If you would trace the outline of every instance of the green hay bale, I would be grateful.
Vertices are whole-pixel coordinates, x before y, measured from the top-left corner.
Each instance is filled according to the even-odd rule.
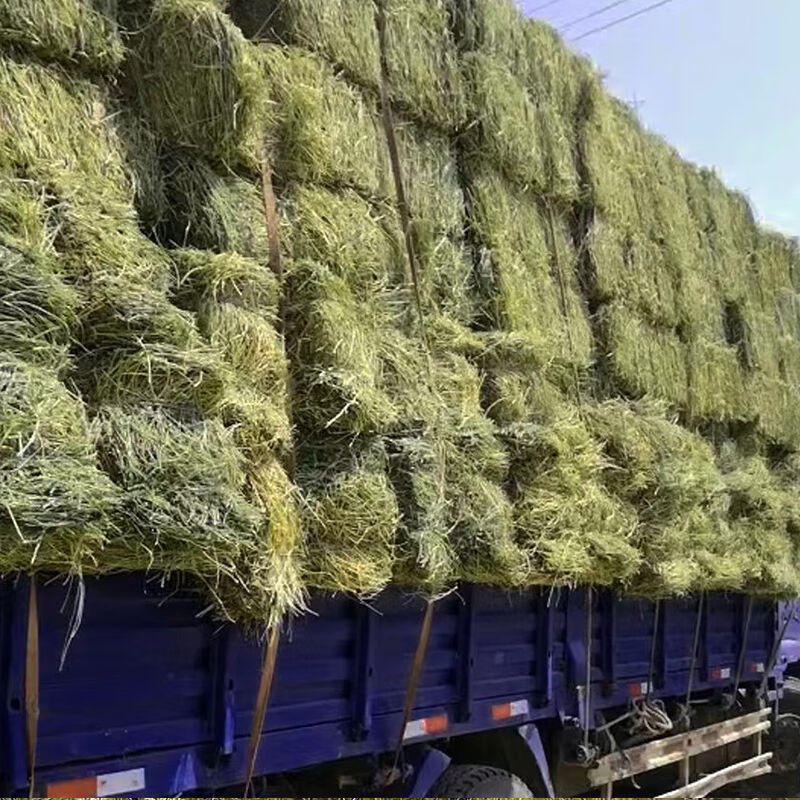
[[[614,400],[585,408],[585,412],[590,431],[602,445],[606,461],[604,483],[616,494],[635,506],[641,518],[651,524],[657,524],[683,516],[694,508],[708,502],[720,490],[720,479],[711,447],[700,437],[666,417],[664,407],[660,405]]]
[[[351,286],[358,287],[371,284],[378,280],[396,279],[402,273],[400,244],[397,238],[392,236],[388,227],[393,221],[387,209],[374,206],[361,198],[353,191],[333,192],[325,188],[297,185],[285,194],[282,205],[283,221],[281,232],[282,243],[293,260],[310,260],[326,266],[333,274],[346,279]]]
[[[757,457],[742,457],[727,447],[722,458],[725,484],[729,497],[728,517],[732,538],[748,554],[747,589],[754,592],[783,596],[795,596],[800,586],[800,573],[797,568],[796,548],[788,529],[793,513],[793,497],[781,484],[778,476],[770,471],[764,459]]]
[[[118,522],[120,532],[108,549],[107,562],[119,569],[154,569],[167,572],[184,571],[213,583],[223,576],[236,581],[242,561],[254,550],[263,516],[244,497],[245,476],[242,458],[234,444],[232,434],[215,421],[179,422],[158,410],[140,409],[136,410],[107,406],[100,409],[96,421],[100,461],[105,471],[123,492]]]
[[[527,84],[537,97],[543,97],[553,104],[566,124],[566,130],[572,141],[576,143],[577,129],[575,124],[578,120],[587,91],[597,86],[599,79],[590,61],[571,50],[553,27],[537,19],[528,19],[523,23],[527,61],[527,68],[526,77]]]
[[[146,19],[131,38],[131,54],[126,65],[126,73],[132,82],[139,105],[154,129],[171,144],[196,150],[214,162],[253,169],[260,168],[262,143],[269,111],[264,83],[259,66],[256,48],[248,43],[240,31],[213,0],[155,0]]]
[[[281,336],[272,324],[259,313],[228,304],[209,304],[201,309],[198,319],[199,329],[215,350],[219,351],[234,371],[248,378],[254,387],[266,393],[282,396],[286,390],[286,363]]]
[[[673,326],[678,322],[678,299],[676,295],[675,281],[666,264],[663,251],[656,242],[635,234],[621,233],[610,224],[596,217],[590,228],[587,239],[587,246],[591,259],[594,283],[594,292],[598,301],[603,302],[621,300],[654,324]]]
[[[688,413],[695,419],[734,420],[746,420],[752,417],[751,387],[748,378],[748,374],[742,363],[740,349],[723,343],[695,339],[688,347]]]
[[[797,251],[797,242],[774,231],[760,230],[756,239],[754,256],[755,284],[751,290],[751,297],[756,302],[760,302],[765,309],[773,308],[783,293],[793,290],[793,266]]]
[[[402,515],[398,538],[398,547],[393,579],[403,586],[441,591],[457,578],[458,570],[456,555],[450,536],[451,511],[447,488],[447,466],[443,443],[439,438],[431,437],[403,437],[392,443],[389,473]]]
[[[374,594],[386,586],[391,579],[395,556],[396,536],[400,521],[397,499],[386,475],[386,461],[380,445],[367,443],[363,448],[341,446],[330,453],[300,454],[298,477],[300,486],[307,495],[303,516],[308,536],[308,559],[305,576],[308,585],[339,591],[347,591],[362,595]]]
[[[233,429],[235,442],[241,451],[250,459],[264,452],[284,454],[290,451],[292,443],[292,430],[287,413],[286,401],[275,392],[264,393],[253,387],[247,379],[229,376],[214,411],[228,428]]]
[[[276,319],[280,297],[280,290],[276,276],[267,266],[257,261],[232,253],[219,254],[193,249],[177,249],[170,252],[177,273],[174,300],[180,307],[195,310],[205,303],[229,304],[252,311],[258,311],[265,319]]]
[[[248,562],[241,565],[244,575],[242,585],[232,585],[230,591],[221,593],[223,606],[234,619],[250,622],[254,620],[265,622],[270,626],[279,623],[286,615],[306,610],[306,590],[303,582],[302,565],[306,555],[299,494],[277,459],[270,456],[265,456],[248,465],[245,492],[249,502],[263,514],[264,520],[259,532],[258,543]]]
[[[79,381],[93,402],[120,405],[154,404],[210,410],[215,407],[224,389],[224,369],[218,354],[202,341],[191,315],[181,311],[167,301],[163,294],[126,281],[97,280],[86,291],[86,304],[83,310],[81,339],[85,350],[78,363]]]
[[[0,356],[0,535],[2,539],[2,571],[7,572],[18,570],[47,569],[72,573],[95,566],[107,536],[114,531],[111,520],[118,498],[115,488],[98,469],[96,455],[82,403],[58,381],[52,371],[36,367],[3,352]]]
[[[168,209],[161,219],[164,238],[180,246],[189,246],[221,253],[234,253],[268,263],[269,259],[269,246],[264,207],[259,189],[251,182],[230,174],[220,175],[201,159],[183,154],[177,154],[169,158],[164,168]]]
[[[706,339],[714,341],[724,341],[726,336],[725,323],[725,304],[713,280],[703,270],[701,265],[695,264],[695,271],[686,271],[678,288],[677,303],[679,322],[689,339]],[[739,308],[739,304],[728,304],[732,312]]]
[[[171,207],[167,197],[164,177],[161,160],[161,143],[155,133],[130,103],[126,103],[116,110],[113,122],[115,132],[122,148],[128,180],[133,192],[133,203],[142,229],[151,232],[157,231],[158,226]]]
[[[606,351],[607,377],[614,388],[626,395],[633,397],[643,397],[647,396],[666,401],[675,406],[684,407],[688,399],[688,379],[686,347],[676,334],[669,329],[652,327],[618,302],[601,307],[597,317]]]
[[[485,173],[472,177],[471,188],[474,232],[491,268],[493,285],[484,290],[489,295],[488,316],[492,326],[521,335],[528,340],[531,349],[539,353],[537,360],[541,366],[555,361],[582,366],[590,363],[592,343],[588,319],[577,288],[577,256],[563,221],[556,217],[551,231],[547,215],[526,194],[514,192],[497,176]]]
[[[511,425],[522,422],[534,422],[545,423],[551,421],[562,407],[565,397],[558,387],[540,375],[515,369],[506,369],[500,368],[491,370],[486,376],[483,397],[487,415],[500,426]]]
[[[483,51],[499,61],[512,72],[520,76],[527,75],[530,67],[529,58],[529,42],[526,33],[525,19],[514,0],[457,0],[453,5],[454,19],[461,44],[465,49]]]
[[[488,161],[502,171],[507,179],[522,187],[530,187],[539,194],[548,188],[546,145],[541,130],[542,124],[536,105],[523,83],[499,62],[481,53],[469,53],[464,58],[464,67],[469,92],[471,120],[463,140],[464,151],[480,163]]]
[[[474,295],[472,254],[466,246],[457,241],[441,238],[432,249],[418,250],[420,292],[425,308],[430,310],[426,316],[426,328],[430,328],[429,320],[431,313],[440,319],[449,317],[455,325],[469,326],[476,315],[476,301]]]
[[[605,585],[630,579],[638,570],[641,557],[633,543],[638,523],[635,512],[606,491],[600,481],[603,462],[600,447],[574,412],[565,409],[557,420],[545,425],[523,424],[507,429],[502,433],[511,453],[512,496],[514,500],[514,517],[518,544],[529,552],[535,581],[573,584],[582,583]]]
[[[228,12],[249,39],[295,45],[317,52],[343,72],[352,82],[369,87],[378,87],[380,80],[380,52],[373,8],[361,0],[327,0],[323,3],[310,0],[229,0]]]
[[[57,234],[57,218],[50,205],[51,198],[43,187],[39,187],[32,181],[0,174],[0,244],[32,259],[52,256],[52,243]]]
[[[645,170],[639,159],[640,126],[632,111],[621,102],[606,94],[599,83],[587,91],[583,124],[580,130],[579,147],[590,200],[595,209],[609,222],[621,231],[628,232],[640,229],[641,222],[639,201],[646,201],[647,193],[641,185],[641,178]]]
[[[797,389],[783,380],[769,377],[757,371],[753,376],[752,385],[752,396],[757,416],[758,430],[769,439],[794,449],[800,448],[800,410],[796,401]]]
[[[380,129],[376,103],[344,80],[322,59],[296,48],[265,46],[260,50],[259,57],[275,106],[272,132],[275,169],[284,179],[340,187],[354,187],[369,195],[385,196],[388,192],[384,136]]]
[[[4,120],[0,132],[0,168],[17,170],[53,190],[91,201],[96,209],[113,200],[127,202],[131,194],[119,141],[108,121],[108,97],[105,91],[88,81],[73,79],[60,69],[20,63],[5,57],[0,59],[0,114]]]
[[[124,50],[116,22],[116,3],[111,0],[49,0],[45,4],[39,0],[1,0],[0,5],[0,42],[21,46],[39,57],[52,59],[102,72],[114,71],[122,61]]]
[[[378,292],[365,295],[356,293],[346,280],[324,267],[308,262],[294,263],[288,276],[287,339],[295,389],[293,398],[295,419],[317,430],[328,428],[367,432],[386,429],[396,423],[400,413],[394,398],[389,393],[385,377],[386,331],[395,327],[396,319],[390,302]]]
[[[522,584],[527,576],[525,554],[515,545],[511,503],[498,482],[505,475],[508,466],[505,453],[490,431],[477,429],[470,435],[435,427],[422,436],[402,437],[393,442],[390,472],[402,513],[396,580],[406,586],[439,593],[457,578],[484,583],[509,586]]]
[[[50,368],[56,372],[62,372],[68,367],[70,342],[77,323],[76,311],[78,303],[77,293],[59,278],[52,262],[43,256],[31,257],[0,245],[0,351],[11,353],[31,363]]]
[[[163,343],[143,343],[136,349],[120,350],[95,360],[91,375],[86,378],[86,390],[93,402],[103,402],[125,406],[142,404],[193,409],[209,412],[218,406],[225,388],[224,371],[215,353],[205,348],[191,349]]]
[[[381,0],[385,17],[385,38],[383,55],[386,68],[387,89],[390,101],[419,121],[442,130],[458,130],[464,124],[466,117],[466,101],[456,47],[450,27],[449,0]]]
[[[395,120],[395,128],[416,243],[423,252],[435,248],[441,237],[461,237],[465,224],[465,200],[455,151],[446,135],[422,127],[417,124]]]

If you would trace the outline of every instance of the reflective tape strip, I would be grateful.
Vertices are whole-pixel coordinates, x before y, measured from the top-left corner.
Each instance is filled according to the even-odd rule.
[[[723,668],[716,668],[712,669],[711,674],[712,680],[723,680],[731,678],[731,667],[725,667]]]
[[[70,780],[56,782],[46,785],[46,796],[50,798],[81,798],[110,797],[116,795],[127,795],[145,790],[145,772],[143,768],[135,769]]]
[[[641,696],[647,694],[650,689],[650,685],[648,681],[643,682],[631,684],[628,685],[629,694],[632,698],[636,698]]]
[[[758,662],[750,664],[750,671],[754,673],[764,673],[765,669],[765,666],[763,662]]]
[[[446,731],[449,726],[449,720],[447,714],[444,714],[410,721],[406,725],[403,738],[404,740],[440,734]]]
[[[491,709],[491,716],[493,721],[500,721],[527,715],[529,711],[529,703],[525,698],[507,703],[493,705]]]
[[[145,770],[142,768],[99,775],[97,777],[97,797],[107,797],[141,791],[145,788]]]

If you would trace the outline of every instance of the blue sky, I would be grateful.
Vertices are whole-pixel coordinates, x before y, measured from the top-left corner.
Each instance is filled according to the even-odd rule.
[[[800,0],[674,0],[660,8],[573,44],[590,55],[607,77],[607,85],[622,98],[634,103],[646,125],[672,142],[688,159],[717,168],[727,183],[748,193],[761,220],[787,233],[800,236]],[[559,0],[536,14],[558,27],[609,4],[613,0]],[[570,29],[563,35],[568,38],[652,4],[655,0],[624,0],[618,7]],[[527,13],[547,0],[521,0],[521,5]]]

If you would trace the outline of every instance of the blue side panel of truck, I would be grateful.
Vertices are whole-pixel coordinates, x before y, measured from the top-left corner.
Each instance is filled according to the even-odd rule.
[[[143,770],[144,786],[132,796],[166,796],[240,783],[245,775],[245,759],[262,659],[262,647],[233,626],[203,616],[199,598],[138,574],[86,580],[82,620],[65,653],[74,606],[74,589],[58,581],[38,585],[40,644],[39,718],[36,769],[37,792],[57,782],[130,770]],[[651,681],[653,697],[682,697],[687,688],[699,607],[698,598],[660,602],[616,598],[611,593],[542,589],[514,592],[467,586],[436,603],[429,646],[411,719],[435,718],[436,730],[418,735],[419,741],[541,720],[581,719],[587,711],[577,688],[585,683],[587,642],[591,651],[590,713],[625,703]],[[407,681],[424,610],[420,599],[389,591],[367,605],[344,596],[314,597],[310,613],[293,621],[282,636],[274,684],[255,773],[272,774],[393,749],[399,736]],[[741,663],[740,685],[759,684],[769,668],[778,629],[778,604],[753,600],[745,640],[746,597],[710,593],[703,609],[693,683],[695,690],[730,687]],[[28,792],[24,697],[28,581],[5,582],[0,595],[0,672],[6,692],[0,740],[0,776],[5,794]]]

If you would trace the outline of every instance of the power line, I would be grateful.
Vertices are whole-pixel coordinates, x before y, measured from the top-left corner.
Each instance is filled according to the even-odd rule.
[[[586,15],[575,19],[568,22],[558,29],[560,32],[564,32],[573,26],[597,16],[625,3],[631,0],[617,0]]]
[[[549,0],[549,2],[544,3],[531,9],[529,13],[532,14],[557,4],[564,1],[562,0]]]
[[[654,10],[670,3],[674,0],[662,0],[621,18],[619,18],[607,24],[590,30],[578,36],[571,39],[570,41],[578,41],[591,35],[601,32],[639,16]]]

